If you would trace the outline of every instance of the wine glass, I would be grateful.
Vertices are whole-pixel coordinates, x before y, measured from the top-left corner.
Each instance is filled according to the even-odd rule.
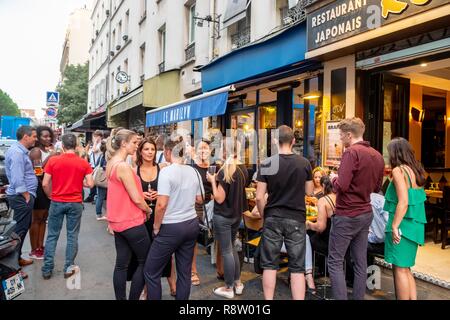
[[[150,183],[148,185],[148,191],[149,193],[153,192],[153,190]],[[150,200],[150,206],[153,206],[153,200]]]

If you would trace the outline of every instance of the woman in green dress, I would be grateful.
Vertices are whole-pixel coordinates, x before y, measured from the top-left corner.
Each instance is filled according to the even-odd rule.
[[[417,300],[416,284],[410,268],[414,266],[418,245],[423,245],[425,232],[424,227],[426,223],[425,208],[424,203],[426,199],[426,195],[423,187],[425,183],[424,170],[420,163],[415,159],[413,150],[409,142],[403,138],[395,138],[388,145],[389,159],[392,169],[392,179],[386,192],[384,209],[389,212],[389,218],[386,226],[385,251],[385,260],[392,264],[393,270],[395,290],[397,299],[402,300]]]

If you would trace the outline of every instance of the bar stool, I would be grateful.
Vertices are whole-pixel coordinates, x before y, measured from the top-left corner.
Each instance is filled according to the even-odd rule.
[[[327,297],[327,289],[332,287],[331,286],[331,282],[329,278],[328,269],[328,254],[314,250],[313,257],[313,278],[316,279],[316,256],[320,256],[324,258],[324,274],[325,280],[322,284],[317,286],[316,288],[318,292],[322,289],[323,295],[319,297],[323,300],[329,300]]]

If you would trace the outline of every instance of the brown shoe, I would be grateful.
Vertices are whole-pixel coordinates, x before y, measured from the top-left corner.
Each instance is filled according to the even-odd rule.
[[[22,267],[27,266],[33,264],[33,260],[31,259],[26,259],[20,258],[19,261],[19,265]]]

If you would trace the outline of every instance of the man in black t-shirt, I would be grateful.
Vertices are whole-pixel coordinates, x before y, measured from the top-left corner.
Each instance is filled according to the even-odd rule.
[[[295,142],[294,134],[291,128],[287,126],[278,127],[279,135],[279,154],[271,157],[262,163],[258,173],[258,179],[256,199],[259,212],[264,219],[264,226],[261,243],[261,268],[264,269],[263,276],[263,282],[264,296],[266,300],[273,300],[276,278],[276,273],[279,268],[279,257],[283,242],[285,243],[288,255],[288,266],[291,276],[291,292],[294,300],[302,300],[305,296],[305,264],[306,236],[305,225],[306,217],[305,194],[313,194],[313,181],[311,166],[308,160],[293,153],[292,149]],[[264,196],[268,193],[267,204]]]

